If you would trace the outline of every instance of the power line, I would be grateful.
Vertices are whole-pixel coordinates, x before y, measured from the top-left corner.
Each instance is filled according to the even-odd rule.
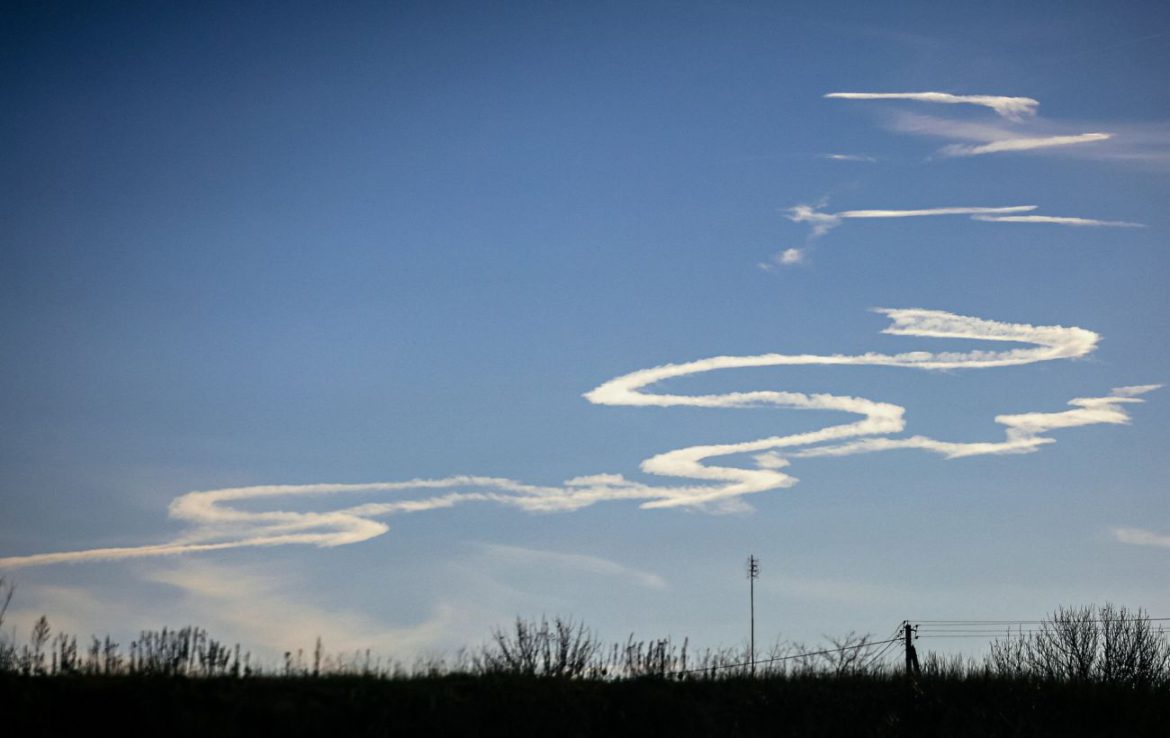
[[[938,639],[969,639],[976,638],[986,640],[1000,640],[1006,637],[1002,634],[996,636],[978,635],[967,634],[969,635],[926,635],[918,636],[919,638]],[[1007,636],[1008,638],[1017,636],[1013,635]]]
[[[983,633],[995,633],[1025,631],[1032,632],[1040,631],[1045,629],[1030,625],[1028,626],[1003,626],[1005,627],[977,626],[942,627],[932,626],[921,626],[920,632],[943,633],[955,633],[960,632]]]
[[[894,643],[898,642],[901,638],[899,634],[903,626],[901,623],[894,631],[884,647],[864,664],[862,668],[868,668],[873,664],[877,662],[893,647]]]
[[[1053,620],[985,620],[972,619],[968,620],[911,620],[910,622],[922,625],[984,625],[988,624],[1029,625],[1052,624]],[[1095,618],[1085,619],[1094,622],[1133,622],[1137,621],[1156,622],[1170,621],[1170,617],[1157,617],[1129,616],[1131,617],[1107,618]]]
[[[1020,637],[1033,634],[1051,632],[1052,620],[970,620],[937,620],[903,621],[894,632],[900,632],[907,625],[913,623],[927,627],[915,631],[915,638],[951,639]],[[867,660],[862,668],[867,668],[886,654],[897,643],[904,642],[904,637],[899,636],[879,641],[868,641],[849,646],[782,656],[759,660],[752,658],[748,661],[728,664],[718,664],[709,666],[665,672],[665,675],[672,676],[746,667],[754,669],[757,664],[768,664],[801,658],[824,655],[877,646],[885,646]],[[1127,617],[1123,618],[1094,618],[1089,621],[1097,623],[1120,622],[1170,622],[1170,617]],[[749,577],[758,576],[758,560],[749,559]],[[1011,626],[1044,625],[1051,628],[1011,628]],[[1001,630],[988,628],[994,625],[1008,626]]]
[[[973,619],[957,620],[931,620],[913,621],[921,627],[915,629],[921,638],[947,639],[971,638],[1000,639],[1022,638],[1038,634],[1049,634],[1058,631],[1063,622],[1051,620],[1011,620]],[[1104,618],[1097,617],[1081,619],[1076,617],[1072,622],[1097,624],[1116,623],[1161,623],[1170,621],[1170,617],[1131,616],[1126,617]],[[1164,626],[1158,625],[1158,631],[1162,630]]]
[[[894,638],[886,641],[868,641],[854,645],[832,649],[788,655],[761,660],[718,665],[666,672],[667,675],[678,675],[711,671],[749,666],[756,664],[765,664],[812,656],[816,656],[881,645],[901,641],[901,638]]]
[[[937,638],[965,636],[980,637],[1003,637],[1008,636],[1012,637],[1017,636],[1037,634],[1047,632],[1039,630],[1014,630],[1010,631],[920,631],[920,637],[933,637]]]

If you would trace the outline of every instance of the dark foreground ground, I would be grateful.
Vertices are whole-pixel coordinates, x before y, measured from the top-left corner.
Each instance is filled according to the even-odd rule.
[[[659,680],[604,682],[505,677],[453,676],[391,680],[350,677],[215,679],[67,676],[31,678],[0,676],[0,733],[7,736],[115,735],[188,736],[399,736],[404,735],[691,736],[1170,736],[1170,690],[1143,690],[1099,684],[1037,683],[999,679],[922,679],[916,683],[898,677],[840,678],[802,678],[682,682]]]

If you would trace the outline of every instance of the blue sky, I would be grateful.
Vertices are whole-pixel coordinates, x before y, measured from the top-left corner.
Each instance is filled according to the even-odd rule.
[[[0,75],[0,221],[2,229],[0,390],[0,572],[18,584],[11,622],[23,631],[36,614],[83,635],[194,622],[273,654],[323,638],[328,649],[368,647],[403,658],[478,642],[516,615],[573,614],[608,637],[685,635],[702,644],[738,644],[746,635],[746,555],[760,556],[758,633],[808,641],[853,630],[883,635],[903,619],[1037,617],[1063,604],[1112,601],[1170,617],[1162,574],[1170,556],[1170,400],[1153,386],[1169,380],[1170,12],[1161,2],[940,6],[840,3],[797,9],[767,3],[413,4],[204,4],[182,11],[145,4],[19,4],[3,11]],[[612,380],[661,365],[767,355],[822,357],[810,363],[742,361],[585,397]],[[280,498],[245,492],[196,518],[167,510],[187,493],[293,484]],[[646,459],[717,443],[737,453],[700,462],[723,480],[684,475],[677,455],[645,470]],[[767,448],[742,445],[892,416],[902,422]],[[397,484],[419,479],[444,487],[308,493],[299,485]],[[707,499],[731,474],[754,490]],[[351,510],[409,500],[426,511]],[[511,479],[531,492],[463,478]],[[850,415],[866,400],[887,410]],[[901,315],[907,332],[882,334]],[[873,308],[936,311],[884,315]]]

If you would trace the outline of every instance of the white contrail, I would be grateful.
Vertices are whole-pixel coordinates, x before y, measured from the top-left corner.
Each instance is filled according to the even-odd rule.
[[[1032,214],[1020,215],[1037,209],[1036,205],[1024,205],[1001,207],[949,207],[899,210],[881,209],[852,210],[830,213],[819,210],[817,205],[799,204],[785,210],[785,217],[794,222],[812,224],[811,239],[819,238],[848,219],[882,219],[964,215],[974,220],[989,222],[1060,225],[1078,227],[1100,227],[1145,228],[1144,224],[1126,221],[1104,220],[1067,216],[1053,216]],[[803,257],[799,250],[789,249],[798,252],[796,256]],[[782,259],[782,263],[790,263]]]
[[[1065,225],[1076,227],[1110,227],[1133,228],[1145,228],[1144,224],[1134,222],[1102,220],[1076,217],[1035,215],[1014,216],[973,215],[971,219],[988,222],[1027,223]]]
[[[813,239],[822,236],[846,219],[880,219],[961,215],[1003,215],[1033,211],[1038,207],[1034,205],[1024,205],[1001,207],[948,207],[921,209],[897,210],[872,209],[868,210],[853,210],[834,213],[821,212],[816,205],[798,204],[786,210],[786,217],[794,222],[811,224]]]
[[[1029,138],[1008,138],[980,145],[954,144],[942,148],[938,152],[946,156],[974,156],[992,153],[1026,151],[1110,140],[1113,136],[1109,133],[1097,132],[1072,135],[1064,135]]]
[[[843,211],[834,215],[839,218],[890,218],[921,217],[955,215],[969,215],[992,214],[1024,212],[1035,210],[1037,206],[1030,205],[1003,207],[948,207],[924,209],[900,210],[859,210]]]
[[[946,442],[920,436],[903,439],[876,438],[844,444],[814,447],[790,455],[800,458],[849,455],[876,451],[900,449],[919,449],[937,453],[947,458],[958,458],[988,454],[1030,453],[1055,440],[1041,435],[1050,430],[1097,424],[1128,424],[1130,419],[1122,405],[1143,402],[1134,395],[1158,388],[1148,385],[1140,387],[1127,387],[1115,388],[1108,397],[1088,398],[1075,398],[1067,403],[1077,409],[1048,413],[1031,413],[996,416],[995,421],[1007,428],[1005,440],[1000,442],[960,443]]]
[[[934,92],[884,93],[853,92],[836,92],[825,94],[825,98],[861,100],[903,100],[947,104],[971,104],[990,108],[1004,118],[1017,119],[1035,114],[1039,102],[1033,98],[984,95],[956,95],[948,93]]]
[[[792,458],[840,456],[896,449],[922,449],[948,457],[1031,452],[1054,440],[1043,434],[1053,430],[1095,424],[1121,424],[1129,421],[1124,405],[1143,402],[1138,396],[1157,388],[1158,384],[1117,388],[1109,396],[1072,399],[1072,411],[999,415],[995,420],[1006,428],[1006,441],[946,442],[921,436],[890,437],[904,430],[904,407],[859,397],[768,390],[699,395],[646,392],[650,387],[666,380],[725,369],[777,366],[881,366],[933,370],[991,368],[1082,357],[1092,353],[1100,336],[1082,328],[1004,323],[924,309],[880,309],[891,321],[884,334],[1022,344],[1018,348],[937,353],[918,351],[896,354],[869,353],[850,355],[778,354],[723,356],[641,370],[608,381],[584,395],[592,404],[621,406],[736,408],[759,407],[840,411],[857,417],[852,421],[801,433],[736,443],[695,446],[664,452],[641,463],[643,473],[687,480],[686,484],[660,486],[631,481],[618,474],[599,474],[571,479],[558,486],[534,486],[503,478],[466,476],[361,484],[265,485],[189,492],[170,503],[170,518],[189,524],[188,532],[168,542],[134,547],[104,548],[0,558],[0,568],[184,554],[236,548],[302,544],[337,546],[368,540],[389,530],[380,518],[452,507],[467,502],[491,502],[535,512],[569,511],[610,500],[636,500],[645,508],[689,506],[710,509],[741,507],[743,496],[791,487],[798,480],[784,471]],[[295,497],[327,498],[342,495],[391,495],[390,499],[338,507],[324,512],[256,511],[257,502]],[[711,458],[753,454],[754,466],[712,465]],[[248,510],[233,505],[250,502]]]

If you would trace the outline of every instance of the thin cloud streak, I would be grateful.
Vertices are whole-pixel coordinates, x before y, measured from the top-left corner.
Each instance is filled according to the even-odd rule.
[[[821,212],[816,205],[799,204],[787,209],[785,217],[794,222],[811,224],[812,229],[811,238],[817,238],[824,235],[847,219],[877,219],[963,215],[997,215],[1029,212],[1037,209],[1036,205],[1024,205],[1001,207],[948,207],[925,209],[899,210],[853,210],[834,213]]]
[[[1104,141],[1112,138],[1112,134],[1099,132],[1073,135],[1063,135],[1028,138],[1024,137],[1003,139],[976,146],[961,144],[954,144],[941,148],[939,153],[945,156],[958,157],[976,156],[994,153],[1028,151]]]
[[[1029,215],[1025,216],[1003,216],[973,215],[972,220],[988,222],[1021,223],[1052,224],[1079,227],[1107,227],[1130,228],[1146,228],[1145,224],[1125,221],[1113,221],[1064,216]]]
[[[1141,545],[1170,548],[1170,535],[1160,534],[1144,529],[1121,527],[1115,527],[1110,530],[1114,538],[1120,542],[1133,545]]]
[[[772,408],[795,410],[832,410],[856,416],[855,420],[806,432],[739,443],[691,446],[647,458],[639,467],[646,474],[689,481],[685,484],[655,485],[629,480],[619,474],[596,474],[567,480],[559,486],[535,486],[504,478],[467,476],[360,484],[267,485],[188,492],[170,503],[170,518],[188,524],[188,533],[166,543],[136,547],[94,549],[2,558],[0,567],[13,568],[57,563],[110,560],[193,553],[235,548],[301,544],[329,547],[358,543],[384,534],[390,528],[380,518],[443,509],[470,502],[496,503],[531,512],[568,512],[606,501],[636,501],[643,508],[687,507],[717,512],[748,509],[744,496],[792,487],[799,480],[785,472],[792,458],[847,455],[897,449],[921,449],[952,458],[990,454],[1027,453],[1053,441],[1047,431],[1097,424],[1121,424],[1130,421],[1124,406],[1144,401],[1138,397],[1158,385],[1122,387],[1105,397],[1074,398],[1072,411],[999,415],[995,421],[1006,427],[1005,441],[952,442],[922,437],[890,438],[905,429],[904,407],[859,397],[769,390],[699,395],[664,394],[645,391],[668,379],[735,368],[793,366],[881,366],[928,370],[976,369],[1013,366],[1084,357],[1093,352],[1100,336],[1083,328],[1002,323],[935,310],[913,309],[876,309],[892,322],[883,332],[888,335],[1014,343],[1022,346],[1008,349],[934,353],[922,350],[896,354],[867,353],[851,355],[777,354],[722,356],[640,370],[613,379],[584,394],[587,400],[597,405],[640,407]],[[339,507],[322,512],[257,511],[241,509],[234,504],[296,497],[326,499],[343,495],[391,495],[391,499]],[[754,454],[753,467],[712,464],[712,458]]]
[[[956,95],[948,93],[934,92],[882,93],[856,92],[834,92],[825,94],[824,98],[859,100],[902,100],[946,104],[969,104],[990,108],[1002,117],[1015,120],[1034,115],[1040,103],[1033,98],[985,95]]]
[[[829,160],[838,161],[857,162],[876,163],[877,161],[876,157],[862,155],[840,154],[827,154],[822,157]]]
[[[964,155],[971,150],[988,148],[992,151],[1022,150],[1107,141],[1114,138],[1114,134],[1109,132],[1065,133],[1052,130],[1052,126],[1043,122],[1029,124],[1029,131],[1023,131],[1020,127],[1004,122],[978,122],[950,119],[918,114],[900,113],[888,120],[888,126],[895,132],[972,142],[979,145],[965,146],[956,144],[939,150],[942,154]]]
[[[837,213],[835,217],[844,218],[893,218],[956,215],[967,215],[1024,212],[1036,209],[1035,205],[1026,205],[1022,206],[996,207],[950,207],[910,210],[854,210]]]
[[[885,126],[894,132],[970,143],[955,143],[944,147],[937,152],[943,159],[975,155],[970,151],[979,150],[980,154],[1001,152],[1022,151],[1038,154],[1147,165],[1156,169],[1170,163],[1170,128],[1163,122],[1140,124],[1109,123],[1109,132],[1073,133],[1041,120],[1028,122],[1027,131],[1006,121],[982,121],[956,120],[901,111],[889,117]],[[1025,142],[1049,142],[1043,146],[1035,146]],[[1062,139],[1070,143],[1052,145]]]
[[[486,543],[475,546],[481,553],[491,558],[512,563],[530,563],[545,567],[549,565],[575,571],[627,580],[643,587],[654,589],[666,589],[668,585],[665,579],[654,573],[628,567],[605,558],[580,554],[572,554],[514,546]]]
[[[1068,131],[1068,125],[1043,119],[1035,114],[1038,103],[1030,98],[997,98],[993,96],[957,96],[944,93],[828,93],[825,97],[866,100],[899,99],[932,102],[963,102],[967,98],[981,98],[1031,101],[1028,114],[1001,114],[999,119],[949,118],[912,112],[902,109],[885,112],[885,127],[895,132],[946,139],[958,142],[945,146],[936,153],[941,158],[959,158],[997,153],[1030,152],[1039,155],[1061,156],[1120,163],[1164,172],[1170,165],[1170,125],[1165,121],[1138,123],[1107,122],[1108,131],[1084,133],[1089,124],[1082,122],[1076,124],[1081,131]]]
[[[948,207],[924,209],[896,210],[882,209],[852,210],[833,213],[823,212],[815,205],[799,204],[786,210],[785,218],[798,223],[807,223],[811,225],[809,240],[820,238],[848,219],[881,219],[965,215],[976,221],[1004,223],[1058,225],[1076,227],[1144,228],[1144,224],[1126,221],[1105,220],[1068,216],[1051,216],[1034,214],[1035,205],[1025,205],[1001,207]],[[798,261],[803,260],[804,253],[794,248],[772,257],[774,262],[780,264],[797,263],[786,259],[790,252],[797,251],[792,257]]]

